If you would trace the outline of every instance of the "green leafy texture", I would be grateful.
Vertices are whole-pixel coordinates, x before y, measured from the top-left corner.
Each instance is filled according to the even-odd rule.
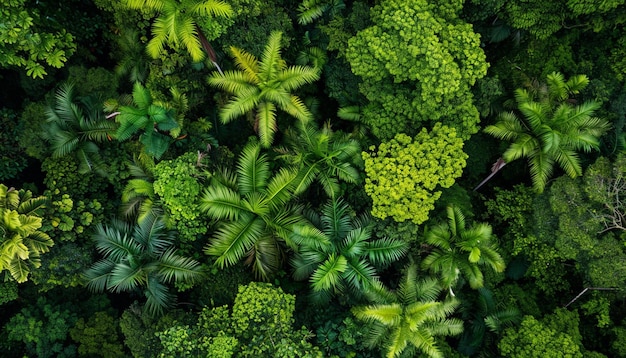
[[[329,299],[336,295],[359,297],[380,286],[376,268],[384,267],[402,258],[408,252],[408,244],[403,241],[389,238],[377,239],[372,239],[372,226],[367,218],[354,219],[349,206],[340,199],[334,199],[323,205],[321,216],[313,215],[309,218],[325,236],[323,241],[308,242],[304,240],[298,251],[290,262],[294,268],[294,279],[303,280],[309,278],[312,290],[312,299],[317,303],[328,303]],[[297,231],[294,240],[299,241]]]
[[[589,82],[585,75],[574,76],[566,81],[563,75],[555,72],[547,76],[547,88],[542,91],[531,91],[524,89],[516,89],[515,94],[516,105],[523,116],[522,120],[513,112],[502,113],[498,118],[498,122],[485,128],[485,132],[499,139],[513,142],[503,154],[503,158],[507,164],[519,158],[528,158],[532,182],[535,189],[539,192],[543,191],[556,163],[572,178],[583,174],[578,151],[588,152],[599,149],[599,138],[611,127],[606,120],[593,116],[600,107],[600,102],[592,101],[576,105],[570,104],[569,97],[579,93]]]
[[[192,242],[206,233],[209,224],[202,214],[199,199],[204,178],[199,165],[201,159],[198,153],[190,152],[180,156],[173,160],[162,161],[155,166],[153,170],[154,179],[153,188],[167,214],[168,225],[176,228],[179,234],[179,239],[183,242]]]
[[[302,0],[297,10],[298,12],[298,23],[301,25],[305,25],[313,23],[316,20],[322,17],[326,12],[330,12],[332,16],[339,14],[345,7],[343,0]]]
[[[39,297],[33,305],[23,308],[16,314],[10,318],[4,327],[7,333],[7,337],[9,341],[22,343],[24,346],[24,353],[30,355],[44,358],[57,357],[71,357],[76,355],[76,347],[64,344],[69,335],[69,331],[77,319],[76,314],[64,308],[50,303],[43,297]]]
[[[20,143],[20,135],[24,128],[24,124],[17,120],[17,112],[4,108],[0,108],[0,125],[3,129],[0,135],[0,146],[2,149],[2,153],[0,153],[0,181],[3,181],[15,178],[21,171],[27,167],[26,157],[20,147],[22,143]]]
[[[372,8],[370,13],[374,25],[360,31],[348,41],[346,57],[354,73],[364,79],[359,88],[368,101],[363,111],[362,121],[371,127],[373,134],[382,140],[389,140],[399,133],[406,133],[415,128],[421,127],[420,122],[437,121],[455,128],[460,137],[466,139],[478,130],[477,124],[479,120],[478,112],[472,103],[470,88],[477,80],[485,75],[488,67],[484,53],[480,46],[480,37],[473,30],[471,25],[460,20],[458,14],[463,6],[461,1],[432,2],[425,0],[387,0]]]
[[[5,68],[19,67],[26,70],[26,74],[33,78],[42,78],[47,74],[46,67],[61,68],[76,49],[73,36],[64,30],[53,32],[46,32],[43,25],[46,21],[42,19],[37,11],[24,0],[1,0],[0,5],[0,17],[4,23],[0,28],[0,67]]]
[[[180,131],[180,127],[177,121],[176,111],[165,104],[154,102],[150,91],[138,82],[136,82],[133,88],[132,96],[135,107],[127,106],[121,106],[115,120],[121,123],[114,136],[119,140],[124,141],[129,139],[139,131],[143,132],[139,138],[144,147],[145,153],[159,160],[174,140],[173,136]],[[169,135],[164,134],[163,132],[169,133]]]
[[[0,271],[8,271],[10,278],[20,283],[27,281],[30,271],[41,266],[40,255],[47,252],[54,243],[47,234],[41,231],[43,210],[48,204],[48,199],[42,196],[35,198],[29,190],[17,190],[0,183]]]
[[[120,336],[119,326],[117,320],[104,311],[99,311],[94,314],[87,320],[80,318],[69,332],[72,339],[78,343],[78,353],[82,356],[111,358],[126,357],[121,341],[119,340]]]
[[[225,1],[217,0],[125,0],[124,4],[130,8],[144,11],[148,10],[156,12],[158,15],[153,24],[152,30],[153,38],[148,42],[147,51],[152,58],[158,58],[166,55],[165,48],[166,44],[175,49],[184,48],[189,54],[194,62],[201,62],[207,54],[215,62],[215,54],[198,25],[198,18],[228,17],[233,14],[233,10]]]
[[[85,277],[88,282],[87,286],[91,291],[100,292],[106,290],[112,292],[119,292],[140,291],[146,296],[147,300],[144,308],[149,315],[160,315],[173,304],[174,298],[165,284],[177,282],[192,282],[202,274],[200,264],[194,260],[178,255],[173,245],[175,237],[173,232],[167,230],[159,217],[151,216],[137,225],[133,225],[114,219],[109,226],[99,225],[93,237],[97,249],[105,258],[93,264],[91,268],[85,272]]]
[[[115,123],[107,120],[98,106],[102,105],[93,97],[82,97],[77,99],[81,102],[77,105],[74,90],[74,85],[66,82],[57,89],[55,97],[55,106],[46,108],[46,122],[42,136],[50,143],[53,158],[60,158],[71,154],[79,164],[78,172],[84,174],[93,171],[103,176],[107,176],[106,167],[100,153],[99,143],[109,140],[116,127]]]
[[[263,147],[270,147],[277,129],[276,109],[277,108],[306,123],[312,119],[312,115],[300,98],[291,93],[306,84],[314,83],[320,76],[320,69],[306,66],[287,66],[286,62],[281,58],[281,32],[272,32],[260,60],[253,55],[245,51],[234,47],[229,48],[239,70],[227,71],[223,74],[215,73],[208,79],[209,84],[233,95],[232,99],[220,110],[220,118],[223,123],[227,123],[238,117],[254,112],[254,127],[260,138]]]
[[[134,221],[141,222],[151,215],[159,214],[162,210],[160,206],[161,205],[155,192],[153,171],[154,167],[154,163],[144,163],[136,157],[132,163],[128,163],[129,169],[132,179],[129,179],[123,190],[121,198],[120,212],[124,217],[130,221]]]
[[[251,266],[256,277],[267,280],[281,268],[285,254],[285,244],[293,249],[295,245],[291,237],[293,229],[310,226],[300,212],[300,208],[289,203],[292,198],[296,175],[295,170],[282,169],[272,176],[267,156],[261,153],[260,144],[251,141],[242,151],[238,161],[236,174],[223,173],[213,177],[211,184],[203,193],[200,200],[200,209],[206,212],[209,218],[220,221],[217,231],[205,249],[206,254],[216,257],[216,265],[221,268],[234,265],[246,256],[245,263]],[[310,240],[315,240],[320,237],[315,230],[309,230],[305,237]]]
[[[7,281],[0,283],[0,307],[4,304],[15,300],[19,297],[18,294],[18,286],[17,282],[13,281]]]
[[[533,316],[524,316],[524,317],[519,327],[511,328],[506,329],[498,346],[500,353],[503,357],[519,358],[546,357],[563,357],[582,358],[584,350],[581,343],[581,337],[578,331],[579,318],[577,312],[570,312],[564,309],[558,309],[553,314],[545,316],[541,321],[536,320]]]
[[[466,323],[464,331],[459,340],[458,350],[469,357],[480,352],[488,352],[495,347],[498,336],[504,329],[520,323],[521,319],[521,314],[517,308],[507,307],[502,302],[498,302],[491,291],[486,288],[480,288],[477,295],[473,292],[466,296],[461,297],[461,306],[459,310],[462,314],[461,319]]]
[[[412,352],[416,350],[420,353],[432,358],[444,358],[436,342],[435,337],[440,336],[452,336],[460,334],[463,330],[463,322],[456,318],[448,318],[458,306],[460,302],[452,298],[445,301],[437,301],[441,288],[436,280],[428,278],[424,280],[417,281],[417,266],[414,264],[409,266],[396,292],[387,292],[379,298],[379,302],[366,306],[357,306],[352,309],[353,314],[359,319],[373,324],[368,343],[369,347],[377,347],[381,349],[385,357],[392,358],[401,356],[405,351]]]
[[[296,131],[287,131],[287,143],[288,147],[279,149],[280,157],[288,163],[299,168],[297,183],[294,190],[295,194],[302,194],[315,180],[321,185],[325,193],[330,197],[337,197],[340,193],[340,187],[339,180],[355,184],[361,181],[359,170],[362,165],[362,160],[360,156],[361,147],[358,141],[340,132],[333,132],[330,127],[330,123],[326,123],[320,130],[313,125],[298,121]]]
[[[484,277],[480,266],[486,266],[497,272],[503,272],[505,268],[505,262],[497,251],[497,245],[492,240],[492,227],[487,224],[476,224],[470,228],[466,228],[465,218],[460,209],[454,206],[447,206],[447,223],[427,228],[424,235],[427,243],[433,247],[432,251],[422,262],[422,266],[439,275],[443,286],[447,288],[452,292],[452,288],[456,286],[461,276],[469,283],[471,288],[476,289],[484,287]]]
[[[424,129],[414,138],[401,134],[396,135],[394,139],[379,145],[378,149],[371,147],[371,153],[363,152],[366,176],[365,185],[365,192],[373,199],[372,216],[382,219],[392,217],[395,221],[402,222],[406,220],[412,220],[415,224],[420,224],[427,220],[429,211],[434,208],[434,204],[441,194],[438,188],[448,188],[454,184],[456,178],[461,176],[467,157],[463,150],[463,141],[457,135],[453,128],[436,124],[430,133]]]

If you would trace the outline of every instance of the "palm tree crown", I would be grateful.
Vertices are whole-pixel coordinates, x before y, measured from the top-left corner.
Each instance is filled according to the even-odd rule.
[[[160,218],[154,215],[150,215],[138,224],[134,225],[118,220],[113,220],[109,226],[99,225],[93,237],[96,243],[96,249],[106,257],[95,263],[85,274],[87,281],[87,287],[94,291],[99,292],[106,290],[113,292],[134,291],[142,287],[146,300],[145,308],[148,313],[154,315],[163,313],[164,309],[171,306],[175,297],[170,293],[166,284],[178,281],[192,281],[202,274],[200,264],[194,260],[176,254],[176,250],[173,246],[175,232],[166,229],[165,225]]]
[[[8,270],[12,278],[19,283],[27,281],[31,266],[36,268],[40,266],[40,254],[47,252],[54,243],[47,234],[39,230],[42,225],[42,219],[39,215],[40,209],[44,208],[47,202],[46,197],[33,197],[30,191],[10,189],[0,183],[0,271]]]
[[[388,238],[372,240],[372,227],[367,216],[353,220],[349,210],[349,206],[339,199],[333,199],[323,206],[321,217],[310,211],[309,220],[318,227],[328,240],[303,243],[293,259],[294,277],[299,280],[309,278],[313,291],[313,299],[319,303],[327,301],[332,296],[336,294],[347,294],[358,295],[380,286],[377,275],[376,267],[383,267],[399,259],[406,254],[408,247],[407,242]],[[299,229],[294,239],[298,241]]]
[[[447,336],[460,334],[463,330],[463,323],[457,318],[448,318],[460,304],[454,297],[443,301],[437,301],[442,289],[437,280],[429,278],[419,281],[417,279],[417,266],[413,264],[408,268],[397,292],[386,292],[382,302],[366,306],[355,307],[351,310],[357,318],[373,323],[368,344],[373,347],[384,345],[385,357],[390,358],[398,357],[408,349],[415,349],[433,358],[444,358],[437,346],[435,340],[435,336]]]
[[[477,224],[467,230],[465,223],[465,218],[461,211],[458,207],[448,206],[447,211],[448,222],[428,229],[425,234],[426,242],[434,247],[433,251],[423,260],[422,265],[434,272],[440,274],[442,283],[454,295],[452,287],[456,285],[461,275],[466,278],[473,290],[484,286],[484,280],[480,266],[488,266],[497,272],[504,272],[505,262],[495,249],[495,244],[491,241],[492,233],[492,227],[486,224]]]
[[[599,149],[599,139],[609,128],[609,124],[606,120],[593,116],[600,107],[600,103],[595,101],[574,105],[568,100],[568,96],[577,93],[586,86],[589,81],[585,75],[575,76],[566,81],[561,73],[553,73],[548,76],[548,85],[534,92],[519,88],[515,92],[515,98],[519,111],[523,114],[524,121],[513,113],[502,113],[499,117],[498,122],[485,128],[485,132],[503,140],[513,141],[503,155],[505,163],[524,157],[528,158],[533,185],[538,192],[542,192],[552,172],[555,161],[571,178],[582,174],[582,169],[577,151],[581,150],[588,152]]]
[[[292,232],[296,226],[311,226],[300,213],[300,207],[289,204],[293,194],[294,182],[297,172],[283,168],[272,177],[267,156],[261,153],[259,144],[253,141],[244,148],[238,161],[236,174],[225,172],[214,176],[210,187],[205,191],[201,199],[201,208],[213,219],[221,221],[217,233],[205,250],[207,254],[217,257],[216,264],[221,267],[230,266],[247,256],[246,264],[251,265],[257,277],[267,280],[278,270],[284,260],[285,252],[284,244],[295,250],[296,245],[292,239]],[[319,231],[310,230],[300,239],[317,240],[326,240]]]
[[[319,79],[320,69],[307,66],[287,66],[286,62],[280,57],[280,43],[282,36],[282,32],[273,32],[270,36],[260,61],[252,54],[234,47],[230,49],[239,70],[233,71],[226,71],[223,75],[216,73],[209,78],[209,84],[215,86],[233,94],[233,98],[220,110],[220,117],[223,123],[227,123],[238,117],[250,112],[256,108],[256,115],[254,126],[258,133],[263,147],[269,147],[272,143],[277,128],[276,121],[276,107],[302,121],[307,122],[311,119],[312,115],[300,98],[290,93],[295,89]]]

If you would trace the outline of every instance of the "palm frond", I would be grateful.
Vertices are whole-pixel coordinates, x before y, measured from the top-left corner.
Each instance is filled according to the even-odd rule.
[[[224,124],[228,123],[234,119],[247,113],[254,109],[259,104],[259,92],[257,88],[252,88],[243,90],[223,107],[221,109],[219,115],[221,120]]]
[[[249,214],[247,215],[241,215],[237,221],[225,223],[219,228],[215,236],[204,250],[206,254],[217,257],[216,264],[221,268],[234,265],[251,249],[257,239],[262,235],[265,225],[262,219]]]
[[[521,134],[515,142],[511,144],[503,154],[503,158],[507,164],[519,158],[526,157],[532,157],[535,152],[541,150],[541,147],[537,139],[527,134]]]
[[[127,257],[127,256],[136,255],[143,251],[143,247],[141,243],[135,241],[130,234],[131,230],[129,224],[124,223],[114,220],[111,226],[107,226],[100,224],[96,227],[95,233],[92,237],[96,244],[96,249],[107,258],[113,261],[118,262]]]
[[[198,37],[195,20],[190,16],[180,16],[177,21],[176,32],[177,36],[182,44],[190,55],[193,62],[201,62],[205,57],[205,53],[202,48],[202,46]]]
[[[380,267],[383,267],[401,259],[408,251],[409,245],[405,241],[389,238],[383,238],[369,242],[366,249],[368,260],[373,264]]]
[[[290,261],[291,265],[294,269],[293,274],[293,278],[296,280],[303,280],[309,278],[310,276],[320,264],[326,260],[327,255],[320,251],[312,249],[303,248],[298,252],[294,255]]]
[[[146,283],[146,273],[141,266],[132,266],[125,262],[117,262],[110,272],[107,289],[116,293],[132,291]]]
[[[337,289],[341,282],[342,273],[347,270],[347,262],[346,258],[340,255],[331,254],[324,263],[319,266],[313,273],[310,279],[312,286],[315,291]]]
[[[345,238],[354,227],[351,222],[349,213],[350,207],[341,199],[331,199],[323,206],[321,220],[323,231],[330,239],[335,240]]]
[[[347,268],[342,276],[354,291],[353,292],[357,293],[361,291],[366,291],[371,286],[373,281],[377,280],[377,274],[375,268],[373,267],[364,260],[356,260],[355,259],[347,261]]]
[[[307,66],[292,66],[282,71],[278,74],[277,79],[279,81],[281,90],[290,91],[297,89],[306,84],[312,83],[319,79],[320,75],[320,71],[319,69]]]
[[[243,149],[240,155],[237,165],[237,178],[239,193],[244,195],[261,191],[265,186],[270,175],[269,164],[266,154],[260,154],[260,146],[256,143],[252,142]]]
[[[379,322],[386,326],[395,326],[399,324],[403,310],[401,305],[396,303],[391,304],[384,304],[364,306],[359,306],[355,307],[350,311],[359,319],[372,322],[373,321]]]
[[[107,258],[99,261],[95,263],[84,273],[84,277],[87,282],[87,288],[94,292],[102,292],[106,290],[109,286],[108,282],[110,274],[112,270],[117,263]]]
[[[555,151],[554,158],[559,165],[570,177],[574,178],[582,175],[582,167],[578,155],[575,151],[571,150],[566,150],[559,148]]]
[[[277,31],[273,31],[270,35],[266,46],[261,57],[261,60],[259,64],[259,75],[263,82],[264,81],[275,78],[282,69],[281,46],[282,32]]]
[[[552,158],[540,151],[536,151],[533,156],[529,160],[530,170],[532,183],[534,188],[540,193],[544,190],[546,184],[549,178],[552,173],[553,167],[554,162]]]
[[[273,103],[265,101],[259,103],[255,119],[255,130],[257,131],[260,138],[261,144],[264,148],[269,148],[273,142],[274,136],[278,129],[276,121],[276,109]]]
[[[248,259],[246,260],[246,264],[251,265],[254,273],[257,278],[262,280],[267,281],[280,269],[283,255],[282,250],[277,240],[271,235],[264,235],[255,242],[253,247],[248,254]]]
[[[200,263],[190,258],[189,258],[175,254],[176,249],[170,248],[161,255],[158,260],[158,268],[157,273],[162,277],[162,281],[167,282],[192,282],[202,274]]]
[[[235,61],[236,66],[245,74],[245,77],[240,77],[241,79],[245,78],[246,83],[258,84],[260,80],[258,76],[259,68],[259,64],[257,58],[253,55],[243,50],[237,48],[231,45],[230,50]],[[241,72],[236,72],[232,71],[230,72],[226,72],[225,77],[232,76],[242,76]],[[229,91],[232,93],[236,93],[237,92]]]
[[[172,306],[175,300],[175,296],[171,294],[166,286],[155,277],[148,277],[146,288],[143,292],[147,299],[145,305],[145,309],[148,314],[154,316],[161,315],[164,311],[166,309]]]
[[[269,205],[274,208],[279,208],[283,206],[291,199],[291,195],[293,191],[294,181],[297,175],[296,171],[285,168],[281,168],[279,172],[273,177],[270,180],[265,191],[265,199],[268,204]]]
[[[321,0],[303,0],[298,7],[298,23],[301,25],[306,25],[311,23],[322,16],[325,11],[329,9],[329,4]]]
[[[19,283],[23,283],[27,281],[30,270],[27,262],[20,259],[15,256],[10,262],[8,268],[9,272],[15,281]]]
[[[255,78],[245,72],[239,71],[225,71],[224,75],[216,74],[211,75],[208,79],[208,83],[213,86],[217,87],[232,94],[239,95],[246,90],[251,92],[258,91],[258,89],[255,85]]]
[[[205,190],[200,199],[199,209],[207,213],[212,218],[219,220],[238,220],[241,214],[247,212],[247,208],[243,203],[239,193],[227,187],[219,185],[212,185],[207,189]]]

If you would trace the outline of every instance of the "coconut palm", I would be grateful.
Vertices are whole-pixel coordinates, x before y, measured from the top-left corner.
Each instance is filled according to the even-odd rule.
[[[255,110],[254,127],[258,133],[263,146],[268,147],[272,144],[274,136],[277,130],[276,117],[276,107],[302,121],[307,122],[313,117],[310,112],[299,97],[290,93],[303,85],[314,82],[320,77],[320,69],[307,66],[287,66],[286,62],[281,58],[280,51],[281,32],[272,32],[262,55],[260,61],[253,55],[235,47],[230,48],[236,65],[240,70],[232,71],[227,71],[223,74],[215,73],[209,79],[209,84],[231,93],[233,97],[220,111],[220,118],[223,123],[227,123],[238,117]]]
[[[205,211],[211,218],[220,221],[216,235],[211,240],[205,251],[209,255],[216,257],[216,264],[221,268],[235,264],[245,256],[247,265],[251,265],[256,276],[267,281],[282,265],[287,247],[295,249],[296,245],[292,238],[292,234],[295,227],[311,226],[303,217],[299,206],[290,203],[293,193],[296,171],[282,168],[273,177],[270,168],[270,164],[266,155],[261,155],[259,143],[252,142],[244,148],[239,158],[235,175],[226,171],[213,177],[211,185],[203,194],[201,201],[201,210]],[[306,234],[300,234],[300,240],[326,240],[319,231],[309,229]]]
[[[362,162],[361,155],[361,147],[358,141],[340,132],[333,132],[328,122],[319,130],[314,124],[298,121],[296,130],[287,131],[287,143],[288,147],[279,149],[280,157],[290,164],[300,168],[294,191],[297,195],[304,192],[316,179],[329,197],[336,197],[340,192],[339,180],[351,183],[357,183],[361,178],[357,168]]]
[[[543,87],[539,86],[537,91],[530,91],[523,89],[516,89],[515,94],[516,105],[523,116],[523,120],[513,112],[500,114],[497,123],[485,127],[485,132],[495,137],[512,143],[502,156],[502,163],[494,170],[494,174],[506,164],[523,157],[528,158],[533,186],[538,192],[542,192],[553,171],[554,163],[558,164],[570,177],[576,177],[582,174],[582,168],[577,151],[588,152],[599,149],[599,139],[610,127],[606,120],[594,116],[601,103],[594,101],[574,105],[568,97],[586,87],[589,81],[585,75],[575,76],[566,81],[561,73],[553,73],[547,76],[547,85]],[[492,174],[475,189],[479,188]]]
[[[413,264],[408,267],[406,273],[396,292],[386,292],[384,301],[365,306],[359,306],[352,309],[353,314],[359,319],[373,324],[368,342],[369,347],[379,347],[384,351],[384,356],[390,358],[399,357],[403,352],[416,350],[433,358],[444,358],[435,341],[435,337],[457,335],[463,331],[463,324],[461,320],[454,318],[448,318],[460,304],[455,298],[449,298],[444,301],[438,301],[442,288],[436,279],[429,278],[417,281],[417,265]]]
[[[153,37],[147,45],[148,54],[154,58],[160,57],[166,43],[175,48],[184,47],[191,56],[194,62],[201,62],[205,57],[205,51],[213,64],[219,69],[215,52],[198,25],[198,21],[207,21],[211,16],[230,17],[233,13],[231,7],[225,2],[218,0],[125,0],[124,2],[129,8],[143,10],[151,10],[158,13],[152,28]]]
[[[404,256],[408,250],[408,245],[405,241],[386,238],[380,239],[372,239],[372,225],[367,216],[356,219],[351,215],[349,206],[340,199],[333,199],[323,206],[321,216],[309,211],[308,219],[326,236],[327,240],[310,242],[305,240],[291,261],[294,271],[294,278],[298,280],[309,279],[311,284],[312,292],[312,297],[316,303],[325,303],[333,296],[340,294],[358,297],[367,292],[380,286],[376,268],[384,267]],[[294,240],[298,241],[299,228],[295,231]]]
[[[426,242],[434,248],[422,262],[423,267],[432,271],[440,276],[442,284],[454,295],[452,288],[456,285],[462,275],[469,283],[471,288],[477,289],[484,286],[484,278],[480,266],[487,266],[497,272],[503,272],[505,268],[505,262],[496,250],[496,245],[492,241],[492,227],[485,223],[477,224],[470,228],[466,228],[465,218],[460,209],[451,205],[447,209],[447,222],[427,229],[425,233]]]
[[[171,307],[176,299],[169,291],[167,285],[176,282],[191,282],[203,274],[200,264],[194,260],[177,254],[174,246],[175,232],[167,230],[164,223],[158,216],[151,215],[136,225],[119,220],[113,220],[108,226],[99,224],[93,237],[97,249],[105,258],[95,263],[85,274],[88,288],[96,292],[107,290],[111,292],[142,292],[146,298],[145,309],[149,314],[154,315],[162,314],[166,308]]]
[[[42,136],[51,144],[52,156],[57,158],[73,154],[79,163],[79,173],[83,174],[94,171],[105,177],[104,163],[99,153],[98,143],[109,140],[111,134],[115,132],[116,126],[115,122],[107,121],[101,109],[101,104],[95,99],[91,97],[84,97],[76,104],[73,84],[65,83],[58,88],[55,97],[55,106],[46,108],[46,122]]]
[[[47,234],[39,230],[42,225],[42,219],[39,211],[46,206],[48,199],[42,196],[33,198],[31,191],[19,190],[0,184],[0,272],[7,269],[12,279],[20,283],[27,281],[30,269],[40,267],[40,254],[47,252],[54,243]]]

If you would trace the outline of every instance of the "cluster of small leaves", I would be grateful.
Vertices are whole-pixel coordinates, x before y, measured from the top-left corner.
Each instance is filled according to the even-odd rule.
[[[414,139],[401,133],[388,142],[383,143],[377,148],[371,147],[372,153],[364,152],[365,170],[367,176],[365,186],[366,193],[373,199],[372,216],[383,219],[389,216],[399,222],[410,220],[417,224],[422,223],[428,219],[428,213],[434,208],[434,204],[441,194],[438,188],[448,188],[454,184],[456,178],[460,177],[466,162],[467,156],[463,151],[463,141],[458,138],[454,129],[436,124],[430,133],[424,128]]]
[[[161,202],[166,210],[170,224],[176,227],[182,241],[195,241],[198,236],[206,233],[208,224],[201,212],[199,206],[199,198],[202,187],[203,174],[197,165],[199,158],[197,153],[189,152],[174,159],[162,161],[153,168],[154,179],[154,191],[160,198]]]
[[[40,292],[45,292],[58,287],[70,288],[68,287],[80,287],[84,285],[83,273],[85,268],[89,266],[93,261],[92,254],[92,248],[75,242],[64,242],[52,247],[49,254],[43,256],[41,262],[41,267],[32,273],[31,281],[35,283]]]
[[[44,358],[57,357],[74,357],[76,352],[76,347],[72,345],[66,346],[65,342],[68,337],[68,332],[77,320],[76,314],[59,306],[49,303],[44,297],[40,297],[32,306],[25,307],[8,321],[4,328],[8,333],[8,340],[22,343],[25,347],[25,351],[30,355]]]
[[[1,283],[0,284],[0,306],[6,303],[16,300],[18,297],[18,286],[17,282],[13,281],[6,281]]]
[[[30,9],[26,4],[26,0],[1,0],[0,5],[0,16],[3,20],[3,24],[0,28],[0,67],[17,67],[24,68],[28,76],[35,78],[42,78],[47,74],[45,65],[60,69],[76,49],[72,35],[63,30],[52,33],[41,31],[38,27],[43,21],[37,11]]]
[[[26,158],[20,150],[19,139],[19,135],[23,126],[21,122],[16,120],[17,116],[16,112],[4,108],[0,108],[0,126],[4,129],[0,133],[0,148],[2,148],[0,155],[0,181],[15,178],[27,165]]]
[[[472,102],[470,88],[477,80],[485,75],[488,67],[485,55],[480,46],[480,36],[474,33],[471,25],[460,21],[457,15],[461,2],[453,1],[437,4],[423,0],[403,1],[393,0],[384,2],[372,8],[371,17],[375,25],[358,32],[356,36],[349,40],[346,55],[354,73],[362,77],[365,83],[360,87],[361,91],[373,105],[364,114],[364,122],[375,126],[374,133],[382,139],[387,139],[409,127],[414,126],[416,116],[418,121],[438,120],[451,120],[450,125],[454,125],[462,137],[467,137],[477,131],[478,113]],[[385,122],[391,119],[407,122],[395,130],[393,126],[377,128],[375,124],[380,120]],[[398,119],[397,107],[403,108],[405,115]],[[380,113],[380,105],[387,105],[386,116]],[[379,86],[384,79],[387,84],[388,90],[381,90]],[[388,103],[389,97],[397,97],[395,106]],[[385,94],[387,98],[377,99]]]
[[[82,356],[96,356],[106,358],[120,358],[126,356],[123,346],[119,339],[120,333],[118,323],[114,317],[103,311],[98,311],[87,320],[80,318],[69,332],[71,337],[78,345],[78,353]]]

